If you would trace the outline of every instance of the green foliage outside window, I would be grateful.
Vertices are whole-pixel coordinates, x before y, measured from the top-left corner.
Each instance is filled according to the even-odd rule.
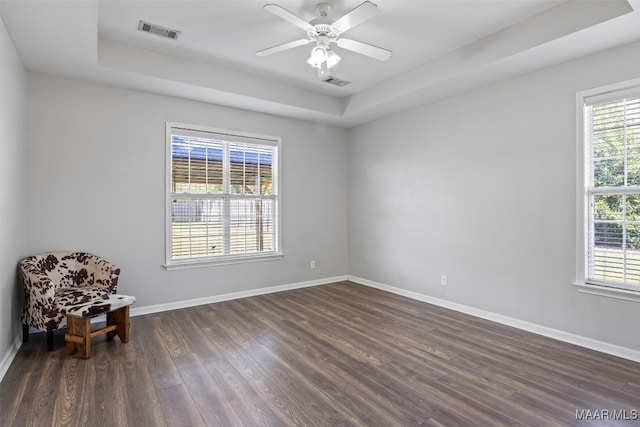
[[[592,111],[593,153],[593,186],[597,188],[608,187],[628,187],[640,185],[640,115],[635,111],[635,126],[630,126],[630,114],[624,101],[594,106]],[[619,194],[600,194],[593,197],[595,246],[640,249],[640,199],[639,195]]]

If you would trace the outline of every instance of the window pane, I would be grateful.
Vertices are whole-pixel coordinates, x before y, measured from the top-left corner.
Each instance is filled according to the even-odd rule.
[[[181,199],[172,199],[172,212],[171,235],[172,259],[192,258],[219,255],[223,254],[223,200],[203,200]]]
[[[599,160],[594,163],[594,183],[595,187],[612,186],[622,186],[624,183],[624,159],[602,159],[604,160]]]
[[[636,156],[627,158],[627,184],[625,185],[631,186],[640,185],[640,157]]]
[[[630,222],[640,221],[640,195],[636,194],[626,195],[626,220]]]
[[[638,194],[626,195],[626,219],[627,223],[626,226],[627,230],[626,241],[626,247],[634,251],[629,251],[629,260],[633,259],[640,260],[640,256],[635,252],[640,249],[640,195]]]
[[[273,175],[272,171],[273,163],[273,154],[271,149],[269,152],[262,153],[260,156],[260,194],[265,195],[273,195]]]
[[[594,132],[594,157],[601,158],[620,156],[624,155],[624,134],[622,129],[608,129],[598,132]]]
[[[222,143],[208,144],[205,154],[206,162],[206,192],[216,194],[223,193],[223,148]]]
[[[273,200],[269,199],[261,200],[260,208],[262,213],[261,223],[263,251],[275,251],[276,249],[274,244],[275,222],[275,216]]]
[[[593,199],[594,201],[594,220],[623,220],[623,195],[595,195]]]
[[[623,229],[622,224],[618,223],[602,222],[594,222],[594,243],[596,247],[607,248],[618,248],[622,249],[623,237]]]
[[[233,199],[231,202],[231,246],[230,250],[232,254],[237,254],[266,251],[274,251],[273,232],[274,220],[273,216],[272,201],[267,199]]]
[[[230,158],[230,194],[244,195],[246,190],[247,180],[250,184],[250,176],[245,176],[246,168],[245,157],[245,153],[238,148],[237,145],[231,145]]]
[[[254,144],[246,144],[230,143],[231,194],[248,195],[273,194],[272,183],[272,169],[273,147]]]
[[[608,248],[596,248],[591,269],[593,271],[593,275],[592,279],[608,282],[622,282],[624,279],[624,251]]]
[[[189,178],[190,174],[189,165],[189,143],[182,138],[176,136],[172,136],[172,191],[178,193],[189,192]]]
[[[593,106],[593,126],[592,130],[593,134],[593,149],[595,158],[618,156],[624,155],[624,147],[625,143],[624,134],[624,108],[623,103],[616,103]]]
[[[604,131],[619,129],[624,126],[625,112],[625,103],[623,99],[619,101],[595,105],[593,107],[593,128],[594,134],[600,132],[606,132]]]
[[[635,249],[627,251],[626,262],[626,283],[636,285],[640,285],[640,251]]]
[[[640,124],[633,127],[628,127],[626,131],[627,145],[627,149],[628,155],[640,155]],[[640,118],[637,119],[640,120]]]
[[[197,194],[212,193],[223,193],[223,142],[192,137],[185,137],[177,135],[172,135],[172,184],[174,192]]]
[[[636,250],[640,249],[640,224],[627,224],[626,231],[626,248],[629,249]]]

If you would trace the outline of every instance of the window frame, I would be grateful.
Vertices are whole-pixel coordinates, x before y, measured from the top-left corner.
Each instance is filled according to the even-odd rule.
[[[164,267],[168,270],[202,267],[273,260],[281,259],[284,255],[283,249],[282,226],[282,138],[279,137],[211,127],[167,121],[165,129],[166,141],[165,168],[165,258]],[[212,135],[227,143],[244,143],[269,145],[275,147],[275,154],[273,158],[273,195],[269,197],[274,200],[275,220],[273,225],[276,229],[274,235],[274,251],[240,254],[231,254],[179,259],[172,259],[172,199],[177,195],[172,192],[172,175],[173,171],[172,156],[172,135],[175,128],[185,129],[186,133],[192,132]],[[234,198],[231,193],[223,193],[214,197],[204,197],[213,199]],[[229,152],[226,148],[223,162],[228,165],[229,161]],[[193,197],[193,193],[187,193],[186,198]]]
[[[576,250],[575,280],[572,284],[582,293],[631,301],[640,302],[640,290],[623,284],[617,285],[609,283],[591,282],[588,277],[589,249],[589,232],[591,227],[590,214],[590,200],[591,194],[606,194],[608,190],[592,192],[589,184],[592,177],[586,175],[591,172],[591,168],[586,163],[591,160],[591,152],[587,150],[588,144],[587,137],[590,131],[585,112],[587,104],[593,105],[622,98],[626,93],[640,94],[640,78],[625,81],[578,92],[576,96],[576,224],[576,233],[577,239]],[[629,189],[621,188],[620,193],[629,193]]]

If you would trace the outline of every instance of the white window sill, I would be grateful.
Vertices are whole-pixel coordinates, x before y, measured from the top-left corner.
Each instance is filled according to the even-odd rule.
[[[194,260],[164,264],[164,268],[167,270],[173,270],[197,268],[246,263],[277,260],[282,259],[284,255],[281,253],[274,253],[276,254],[262,255],[256,255],[248,257],[233,257],[218,259]]]
[[[637,291],[621,289],[609,287],[593,285],[582,283],[572,283],[576,287],[578,292],[593,295],[600,296],[634,302],[640,302],[640,292]]]

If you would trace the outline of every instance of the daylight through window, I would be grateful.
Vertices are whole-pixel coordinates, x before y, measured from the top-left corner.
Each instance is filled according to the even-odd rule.
[[[640,91],[633,90],[624,92],[612,93],[586,98],[584,107],[585,165],[585,192],[587,210],[585,231],[586,235],[586,262],[585,271],[587,283],[640,291]]]
[[[167,265],[176,264],[243,260],[279,254],[278,197],[278,139],[177,124],[167,124],[169,170],[168,195],[168,234]]]

